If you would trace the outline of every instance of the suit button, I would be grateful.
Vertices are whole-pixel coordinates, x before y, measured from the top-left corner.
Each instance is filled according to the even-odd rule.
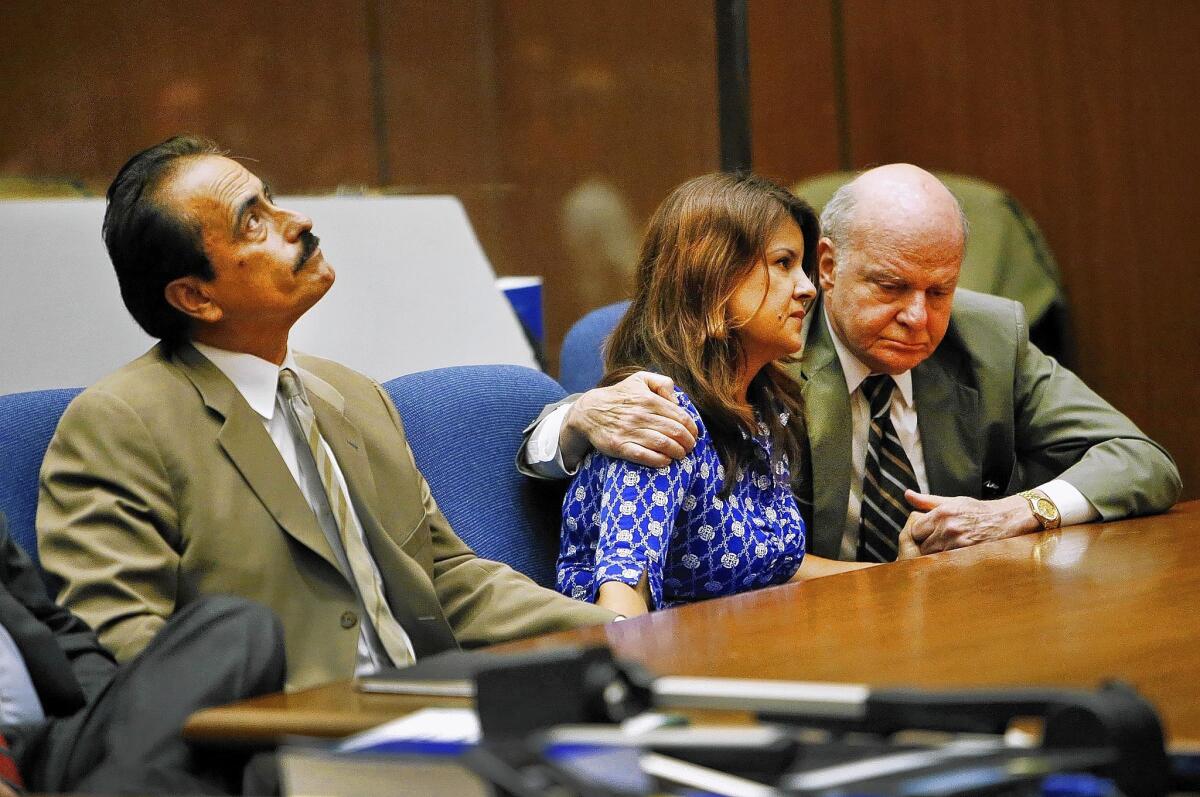
[[[354,627],[357,623],[358,619],[356,613],[349,611],[345,611],[340,618],[341,626],[345,629],[349,629]]]

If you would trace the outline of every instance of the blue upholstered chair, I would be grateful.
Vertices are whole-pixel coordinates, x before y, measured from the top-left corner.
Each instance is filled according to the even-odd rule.
[[[599,308],[586,314],[571,327],[563,341],[560,359],[560,383],[568,393],[583,392],[596,386],[604,374],[603,347],[607,338],[628,307],[630,301],[626,300]]]
[[[20,544],[35,562],[39,563],[35,527],[35,518],[38,495],[38,475],[47,446],[68,403],[81,391],[77,388],[36,391],[0,395],[0,510],[7,516],[11,537]]]
[[[554,380],[538,371],[512,364],[443,368],[399,377],[384,384],[400,414],[417,463],[429,484],[433,496],[457,534],[482,557],[505,562],[543,586],[553,587],[559,539],[560,510],[564,484],[545,484],[519,475],[514,465],[523,430],[547,404],[560,400],[566,394]]]

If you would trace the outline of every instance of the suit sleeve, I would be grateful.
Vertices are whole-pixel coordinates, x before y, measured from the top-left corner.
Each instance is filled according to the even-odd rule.
[[[43,705],[48,712],[57,716],[68,716],[90,702],[108,681],[115,667],[113,658],[83,621],[50,600],[36,567],[26,554],[7,534],[5,518],[0,514],[0,571],[3,583],[0,587],[0,618],[21,649]]]
[[[522,441],[516,456],[516,469],[522,474],[538,480],[553,480],[549,477],[540,473],[527,463],[527,448],[535,430],[549,415],[562,406],[574,403],[583,394],[573,394],[557,402],[545,406],[537,418],[525,428],[522,434]]]
[[[433,565],[432,579],[438,600],[459,644],[467,648],[484,646],[546,633],[611,621],[616,615],[607,609],[572,599],[542,587],[505,564],[480,558],[455,533],[438,507],[426,482],[413,461],[413,469],[418,475],[423,503],[430,530]],[[403,426],[391,402],[380,388],[380,393],[397,427],[402,430]]]
[[[177,514],[169,477],[148,429],[130,406],[110,394],[90,389],[79,396],[67,409],[50,444],[42,466],[37,521],[40,554],[45,568],[63,581],[58,602],[95,628],[102,642],[122,661],[132,659],[148,644],[175,609],[179,567]]]
[[[431,522],[433,546],[435,590],[457,639],[463,647],[475,647],[611,621],[616,615],[607,609],[572,599],[541,586],[504,564],[480,558],[453,532],[426,488],[426,506]]]
[[[1182,489],[1178,469],[1166,450],[1147,437],[1132,421],[1084,384],[1076,375],[1030,343],[1020,306],[1016,305],[1018,341],[1014,391],[1014,410],[1016,417],[1016,447],[1018,458],[1034,463],[1043,473],[1054,474],[1078,489],[1106,520],[1165,511],[1176,502]]]

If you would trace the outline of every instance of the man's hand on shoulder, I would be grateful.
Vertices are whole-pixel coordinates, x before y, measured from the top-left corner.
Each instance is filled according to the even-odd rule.
[[[966,497],[948,497],[924,494],[908,490],[904,496],[917,511],[911,514],[905,528],[922,555],[965,547],[995,539],[1001,539],[1041,530],[1041,525],[1033,514],[1028,502],[1020,495],[987,501]]]
[[[612,386],[594,389],[583,394],[570,408],[560,434],[560,448],[563,460],[570,468],[582,458],[590,446],[607,455],[652,467],[662,467],[687,455],[695,445],[698,430],[692,417],[675,402],[673,381],[668,377],[649,372],[638,372]]]

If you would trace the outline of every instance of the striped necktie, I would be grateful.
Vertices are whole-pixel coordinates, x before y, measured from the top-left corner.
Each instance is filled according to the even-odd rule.
[[[857,560],[878,562],[893,561],[897,558],[899,535],[912,509],[904,498],[905,489],[920,490],[912,467],[897,436],[890,417],[891,399],[895,383],[889,374],[876,374],[865,379],[860,388],[870,405],[870,421],[863,483]]]
[[[283,398],[287,416],[298,445],[303,442],[326,494],[331,515],[337,526],[335,539],[340,539],[362,604],[383,647],[395,666],[402,667],[414,662],[407,636],[392,612],[383,593],[383,586],[366,545],[364,535],[335,471],[332,457],[321,439],[313,411],[294,372],[285,368],[280,371],[279,390]]]

